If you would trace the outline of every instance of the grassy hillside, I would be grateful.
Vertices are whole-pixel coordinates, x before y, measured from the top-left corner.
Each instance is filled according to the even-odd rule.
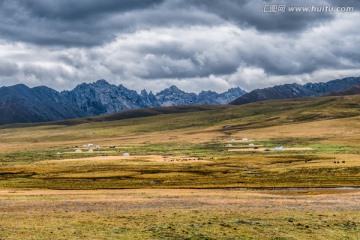
[[[81,119],[41,125],[17,125],[0,129],[0,172],[0,188],[39,188],[84,189],[107,188],[184,188],[256,187],[360,186],[360,158],[360,95],[352,96],[330,97],[263,102],[239,106],[216,107],[208,106],[189,108],[148,109],[89,119]],[[91,154],[81,146],[89,142],[102,147]],[[276,146],[286,147],[284,151],[273,151]],[[119,157],[126,152],[130,153],[131,157]],[[240,140],[246,137],[251,141],[245,143]],[[74,153],[75,149],[82,149],[83,153]],[[238,141],[230,143],[231,138]]]

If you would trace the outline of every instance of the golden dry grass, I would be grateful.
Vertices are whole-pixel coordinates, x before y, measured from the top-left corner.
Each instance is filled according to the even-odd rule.
[[[140,164],[145,162],[154,163],[167,163],[171,164],[182,163],[192,163],[197,162],[195,163],[210,162],[206,160],[193,157],[181,156],[171,156],[149,155],[136,155],[134,156],[102,156],[79,158],[74,158],[58,160],[49,160],[39,161],[36,163],[37,165],[46,164],[68,164],[66,163],[73,164],[82,164],[86,163],[97,164],[101,163],[112,164]]]
[[[314,138],[323,139],[319,142],[328,143],[356,143],[360,142],[360,117],[352,117],[354,118],[338,119],[326,120],[302,123],[298,123],[288,124],[277,126],[273,126],[264,128],[247,130],[242,131],[233,135],[233,137],[241,138],[243,136],[248,136],[252,138],[260,139],[279,138]]]
[[[347,187],[360,187],[360,117],[359,106],[360,96],[278,101],[226,107],[202,112],[162,115],[145,118],[85,123],[74,125],[43,125],[0,128],[0,239],[266,239],[359,239],[359,190]],[[103,146],[100,151],[77,153],[73,151],[88,142]],[[284,145],[285,151],[262,151]],[[250,138],[249,142],[240,142],[242,137]],[[120,156],[125,152],[130,152],[130,157]],[[226,147],[230,142],[234,147]],[[249,143],[256,144],[250,148]]]
[[[275,151],[277,150],[266,148],[253,148],[255,147],[250,148],[246,147],[247,148],[231,148],[227,150],[230,152],[256,152],[271,151]],[[306,151],[313,150],[312,148],[308,147],[287,147],[280,151]]]
[[[242,189],[226,190],[206,190],[166,189],[160,190],[139,189],[133,190],[62,191],[46,190],[0,190],[0,215],[1,237],[5,239],[265,239],[315,239],[332,239],[336,240],[349,239],[358,239],[360,220],[360,208],[357,200],[360,196],[360,191],[353,189],[304,189],[255,191]]]

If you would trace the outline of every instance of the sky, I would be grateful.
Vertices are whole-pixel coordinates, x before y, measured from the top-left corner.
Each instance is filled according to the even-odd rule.
[[[360,76],[360,2],[355,0],[151,0],[0,0],[0,86],[6,86],[22,83],[31,87],[43,85],[59,90],[70,89],[83,82],[94,82],[99,79],[104,79],[113,84],[121,84],[135,90],[147,89],[156,92],[173,84],[186,91],[197,92],[204,90],[224,91],[232,87],[238,87],[249,90],[287,83],[300,83],[326,81],[351,76]],[[327,9],[308,12],[294,12],[289,8],[294,7],[334,7],[334,11]],[[344,10],[345,6],[353,9]]]

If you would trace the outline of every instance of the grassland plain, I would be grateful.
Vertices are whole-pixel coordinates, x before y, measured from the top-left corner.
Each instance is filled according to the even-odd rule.
[[[51,123],[2,126],[0,130],[0,189],[4,189],[0,196],[1,211],[0,239],[214,239],[359,239],[359,192],[356,187],[360,187],[360,95],[262,102],[240,106],[218,107],[214,106],[161,110],[149,113],[144,117],[138,112],[130,114],[128,120],[121,114],[94,118],[80,119]],[[315,194],[301,191],[294,195],[289,188],[315,188]],[[321,188],[354,187],[351,191],[321,190]],[[89,143],[102,146],[91,153],[83,145]],[[285,146],[283,151],[273,151],[275,146]],[[178,202],[161,193],[174,194]],[[82,149],[82,153],[74,153],[75,149]],[[126,151],[131,156],[122,156]],[[240,141],[246,137],[250,141]],[[63,226],[56,230],[56,225]],[[144,195],[138,196],[142,190]]]
[[[69,190],[65,191],[53,190],[6,190],[0,191],[0,219],[1,239],[161,239],[318,239],[359,239],[359,221],[360,217],[359,204],[360,193],[356,190],[325,189],[285,190],[207,189],[202,190],[188,189],[163,189],[162,191],[151,189],[119,190],[83,190],[77,191]]]

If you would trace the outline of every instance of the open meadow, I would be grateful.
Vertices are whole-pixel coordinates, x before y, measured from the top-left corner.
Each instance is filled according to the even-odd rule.
[[[360,239],[360,131],[360,95],[262,102],[238,106],[173,107],[164,112],[150,112],[154,110],[136,110],[133,115],[116,114],[108,116],[63,121],[54,123],[6,125],[0,127],[0,239],[279,239]]]
[[[359,203],[360,195],[359,191],[351,189],[313,189],[301,190],[297,189],[279,190],[212,189],[164,189],[160,190],[150,189],[134,189],[132,190],[83,190],[79,191],[69,190],[64,191],[54,190],[24,190],[0,191],[0,221],[1,239],[157,239],[282,239],[359,239],[359,224],[360,214]]]

